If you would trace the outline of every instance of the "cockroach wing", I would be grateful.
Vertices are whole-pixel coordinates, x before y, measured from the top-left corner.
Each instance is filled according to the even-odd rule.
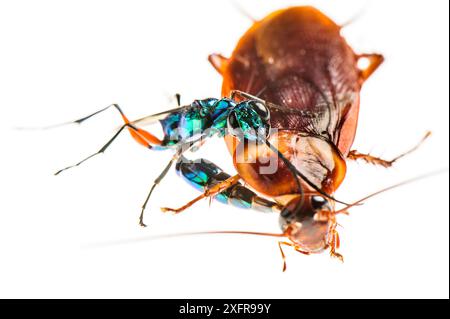
[[[349,152],[355,134],[359,105],[360,77],[357,65],[357,57],[340,34],[340,27],[317,10],[310,7],[297,7],[275,12],[254,25],[240,40],[223,73],[224,78],[222,94],[227,96],[231,90],[240,90],[286,108],[300,112],[286,114],[280,111],[273,112],[270,123],[274,128],[295,130],[320,135],[334,143],[345,156]]]

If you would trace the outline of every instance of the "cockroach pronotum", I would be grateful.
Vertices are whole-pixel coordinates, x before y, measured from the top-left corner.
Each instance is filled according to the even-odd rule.
[[[381,54],[356,54],[340,34],[341,27],[313,7],[293,7],[277,11],[258,21],[242,36],[230,58],[217,54],[210,55],[209,60],[217,71],[223,76],[222,98],[208,98],[174,109],[132,121],[128,120],[118,105],[114,104],[73,122],[80,123],[112,106],[119,111],[125,123],[99,151],[80,162],[57,172],[76,166],[93,156],[104,152],[122,131],[128,130],[135,141],[150,149],[173,149],[175,154],[153,184],[142,208],[139,222],[144,227],[143,214],[151,194],[175,162],[177,172],[193,185],[204,190],[202,194],[179,209],[165,208],[161,210],[179,213],[200,199],[213,197],[218,200],[235,206],[279,213],[282,234],[251,233],[288,238],[278,243],[284,261],[283,245],[292,246],[296,251],[306,254],[316,253],[329,249],[330,255],[342,260],[342,256],[336,251],[339,247],[336,216],[362,201],[347,205],[333,196],[346,175],[346,161],[360,159],[372,164],[389,167],[400,158],[416,149],[429,134],[414,148],[390,160],[386,160],[351,150],[357,127],[361,86],[384,61]],[[238,174],[229,175],[207,159],[190,160],[185,157],[185,152],[198,149],[206,139],[214,135],[224,137]],[[164,135],[161,139],[140,127],[153,122],[161,124]],[[275,169],[267,171],[267,163],[275,163]],[[336,203],[345,204],[343,208],[335,210]]]

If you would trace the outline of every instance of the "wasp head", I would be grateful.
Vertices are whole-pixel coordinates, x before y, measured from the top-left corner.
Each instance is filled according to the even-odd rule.
[[[227,125],[229,133],[241,140],[244,138],[250,140],[255,141],[259,139],[266,139],[270,132],[270,113],[265,103],[254,100],[248,100],[238,104],[230,112],[227,119]]]

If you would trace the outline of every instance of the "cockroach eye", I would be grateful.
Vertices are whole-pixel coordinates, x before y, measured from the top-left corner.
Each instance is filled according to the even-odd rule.
[[[311,197],[311,204],[312,208],[316,210],[329,209],[328,201],[323,197],[321,196],[317,196],[317,195]]]

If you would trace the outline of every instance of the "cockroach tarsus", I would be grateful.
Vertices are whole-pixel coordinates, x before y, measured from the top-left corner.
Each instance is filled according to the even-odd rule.
[[[341,27],[313,7],[293,7],[277,11],[258,21],[242,36],[230,58],[217,54],[209,55],[209,61],[223,77],[222,99],[211,98],[198,100],[182,107],[178,96],[178,108],[130,121],[118,105],[114,104],[73,122],[78,124],[110,108],[116,108],[125,123],[100,150],[74,165],[61,169],[56,174],[80,164],[98,154],[104,153],[122,131],[127,130],[136,142],[150,149],[173,149],[174,155],[153,183],[142,207],[139,222],[144,227],[144,211],[154,190],[174,164],[178,173],[203,193],[180,208],[162,208],[163,211],[179,213],[203,198],[213,198],[238,207],[278,213],[282,234],[248,233],[288,238],[278,243],[286,269],[285,257],[282,246],[289,246],[303,254],[318,253],[328,248],[331,256],[343,260],[343,256],[336,251],[340,245],[336,215],[344,213],[349,208],[360,203],[347,204],[335,198],[334,194],[344,179],[346,172],[346,161],[360,159],[372,164],[389,167],[397,160],[415,150],[429,134],[414,148],[389,161],[351,149],[358,121],[360,90],[363,84],[384,61],[381,54],[355,54],[340,33]],[[224,137],[238,174],[230,175],[206,159],[190,160],[184,156],[186,151],[193,151],[200,147],[206,139],[213,136]],[[139,126],[156,122],[160,122],[164,135],[161,139]],[[275,163],[275,171],[263,174],[265,163]],[[336,203],[345,204],[344,208],[335,210]]]

